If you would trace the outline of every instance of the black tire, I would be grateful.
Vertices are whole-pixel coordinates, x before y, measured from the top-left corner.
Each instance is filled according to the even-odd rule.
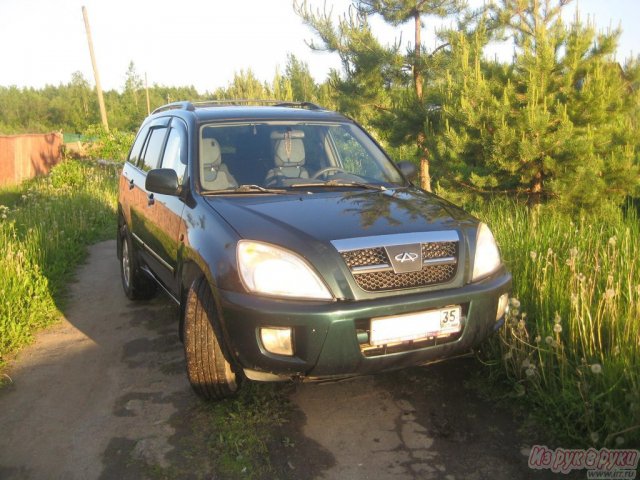
[[[127,297],[132,300],[144,300],[152,298],[156,294],[157,288],[157,284],[139,268],[132,241],[125,226],[121,232],[122,252],[120,264],[121,278],[124,291]]]
[[[183,335],[188,378],[190,383],[197,394],[206,400],[220,400],[234,396],[238,391],[241,385],[243,377],[239,369],[234,368],[220,341],[221,336],[216,334],[214,327],[216,320],[216,311],[214,299],[206,279],[202,278],[193,283],[187,295],[183,326]]]

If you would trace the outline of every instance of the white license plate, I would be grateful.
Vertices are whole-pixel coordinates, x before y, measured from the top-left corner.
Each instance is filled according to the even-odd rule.
[[[371,345],[379,346],[432,338],[444,337],[461,331],[461,306],[449,306],[441,309],[394,316],[375,318],[371,319],[370,340]]]

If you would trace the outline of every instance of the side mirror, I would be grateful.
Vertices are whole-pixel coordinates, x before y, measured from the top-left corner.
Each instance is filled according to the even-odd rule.
[[[413,162],[407,161],[401,161],[397,163],[397,165],[403,175],[407,180],[412,181],[417,178],[418,172],[417,166]]]
[[[145,189],[150,192],[175,196],[179,195],[181,189],[178,183],[177,173],[172,169],[156,169],[150,170],[147,174],[145,185]]]

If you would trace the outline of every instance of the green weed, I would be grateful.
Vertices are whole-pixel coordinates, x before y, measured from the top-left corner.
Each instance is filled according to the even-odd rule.
[[[640,441],[640,225],[633,211],[626,218],[621,214],[606,217],[583,217],[576,219],[548,210],[532,211],[513,203],[493,203],[474,212],[491,226],[514,278],[513,298],[505,326],[490,347],[490,365],[500,381],[508,380],[515,396],[531,408],[533,420],[563,446],[599,446],[614,447],[638,445]]]
[[[116,200],[117,170],[113,167],[107,167],[85,162],[67,160],[55,167],[49,176],[27,181],[20,186],[0,190],[0,198],[8,203],[0,205],[0,249],[3,253],[0,264],[0,365],[6,356],[28,342],[36,329],[53,322],[59,317],[59,308],[63,299],[63,287],[86,254],[86,246],[114,235]]]

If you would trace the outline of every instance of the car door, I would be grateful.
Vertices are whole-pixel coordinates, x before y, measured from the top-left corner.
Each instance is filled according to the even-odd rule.
[[[151,125],[138,163],[138,178],[134,179],[135,198],[131,210],[133,235],[138,244],[142,259],[170,293],[175,294],[177,288],[175,277],[177,262],[178,239],[181,217],[184,204],[181,198],[177,196],[160,194],[147,191],[145,185],[146,175],[149,170],[157,168],[170,168],[177,172],[180,186],[184,180],[187,158],[186,126],[180,119],[167,117]]]

